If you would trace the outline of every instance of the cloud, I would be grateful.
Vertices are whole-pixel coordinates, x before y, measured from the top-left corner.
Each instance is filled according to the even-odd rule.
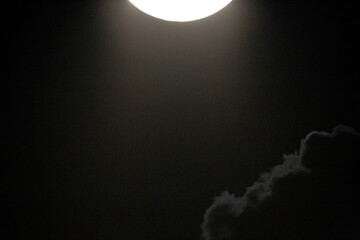
[[[257,181],[247,188],[245,194],[240,198],[226,191],[219,196],[214,198],[214,202],[206,211],[202,225],[202,236],[207,240],[246,239],[319,239],[329,236],[325,239],[333,239],[337,236],[341,239],[346,239],[346,234],[353,235],[351,227],[357,227],[359,220],[356,214],[360,211],[356,203],[359,198],[353,197],[359,181],[356,176],[360,158],[359,150],[360,148],[359,133],[353,129],[344,125],[339,125],[333,129],[332,133],[315,131],[310,133],[301,142],[299,150],[294,153],[283,156],[284,162],[274,167],[268,172],[261,174]],[[349,209],[348,204],[352,204],[353,208]]]

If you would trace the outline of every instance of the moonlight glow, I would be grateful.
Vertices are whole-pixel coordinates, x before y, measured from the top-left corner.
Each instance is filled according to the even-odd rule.
[[[167,21],[171,21],[184,22],[198,20],[207,17],[219,11],[229,4],[233,0],[129,0],[132,4],[142,11],[154,17],[162,19]]]

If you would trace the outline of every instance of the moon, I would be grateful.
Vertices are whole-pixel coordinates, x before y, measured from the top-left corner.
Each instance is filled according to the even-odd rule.
[[[145,13],[157,18],[168,21],[183,22],[193,21],[205,18],[216,13],[228,5],[232,0],[129,0],[134,6]]]

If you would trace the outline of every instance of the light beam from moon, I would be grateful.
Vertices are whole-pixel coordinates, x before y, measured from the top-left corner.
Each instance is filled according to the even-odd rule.
[[[193,21],[205,18],[216,13],[228,5],[233,0],[129,0],[132,4],[140,10],[147,14],[160,19],[168,21],[183,22]]]

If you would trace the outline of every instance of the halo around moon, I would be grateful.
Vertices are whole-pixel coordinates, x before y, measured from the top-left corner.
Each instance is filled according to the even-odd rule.
[[[168,21],[184,22],[193,21],[205,18],[216,13],[228,5],[232,0],[129,0],[134,6],[145,13],[157,18]]]

